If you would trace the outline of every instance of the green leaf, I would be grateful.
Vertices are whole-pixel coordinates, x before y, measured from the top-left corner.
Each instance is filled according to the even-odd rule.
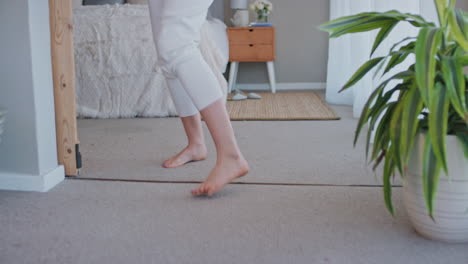
[[[350,79],[344,86],[340,91],[341,92],[352,86],[358,82],[360,80],[371,70],[381,61],[386,57],[379,57],[370,60],[363,64]]]
[[[413,78],[415,74],[415,72],[408,70],[407,71],[403,71],[396,74],[389,79],[394,80],[404,80],[409,78]]]
[[[423,108],[423,103],[421,99],[419,90],[414,86],[405,94],[403,101],[401,135],[400,152],[402,156],[402,166],[406,169],[414,143],[414,141],[417,135],[419,124],[419,120],[418,118]]]
[[[391,93],[386,93],[382,100],[379,100],[378,104],[375,105],[372,110],[370,115],[372,116],[371,120],[369,123],[369,127],[366,142],[366,158],[367,160],[370,148],[370,144],[372,136],[372,132],[374,128],[376,123],[379,121],[381,116],[388,107],[389,106],[388,101],[391,97]]]
[[[436,196],[437,188],[439,182],[440,168],[441,170],[440,164],[433,150],[431,140],[432,142],[430,135],[426,135],[424,154],[422,179],[423,185],[423,189],[427,208],[430,216],[433,218],[434,202]]]
[[[383,41],[387,38],[389,34],[395,27],[398,23],[400,21],[396,20],[392,20],[394,21],[389,21],[386,25],[382,26],[381,29],[376,37],[376,38],[373,45],[371,53],[371,57]]]
[[[363,126],[367,123],[370,117],[376,117],[374,113],[376,108],[379,108],[386,105],[391,97],[391,96],[396,89],[395,88],[385,93],[385,97],[381,97],[387,84],[389,83],[390,79],[381,83],[371,94],[364,107],[359,119],[357,128],[355,134],[354,143],[354,147],[356,144]],[[370,126],[370,130],[374,128],[373,126]]]
[[[450,100],[454,108],[460,116],[466,121],[468,121],[468,112],[465,97],[465,92],[466,86],[463,68],[462,64],[453,57],[445,56],[442,59],[442,68],[443,76],[447,89]]]
[[[355,136],[353,144],[356,146],[359,136],[364,125],[365,125],[369,118],[369,111],[371,104],[373,104],[375,99],[378,95],[382,93],[385,87],[384,85],[380,85],[379,87],[372,92],[369,98],[364,106],[355,132]]]
[[[405,174],[404,173],[403,169],[402,154],[400,150],[400,147],[402,143],[402,118],[404,103],[403,101],[399,101],[393,113],[390,123],[390,139],[392,143],[392,147],[394,155],[393,160],[401,175]]]
[[[459,61],[463,67],[468,66],[468,55],[463,55],[459,57],[458,58]]]
[[[432,143],[432,149],[441,165],[443,169],[447,172],[446,149],[446,139],[448,127],[448,118],[449,100],[446,87],[444,87],[439,81],[434,87],[432,95],[430,99],[430,103],[428,108],[429,112],[429,135],[431,139]]]
[[[446,9],[448,5],[448,1],[450,0],[435,0],[436,7],[439,19],[439,22],[442,27],[445,27],[446,23]]]
[[[334,31],[330,36],[332,38],[341,36],[346,34],[355,33],[366,32],[380,28],[386,25],[388,22],[395,21],[395,19],[386,17],[379,16],[375,16],[371,17],[340,28],[339,29]]]
[[[408,22],[414,26],[419,27],[430,26],[434,26],[434,24],[427,21],[422,17],[420,15],[416,15],[408,13],[402,13],[396,10],[392,10],[384,13],[383,14],[384,16],[391,17],[395,18],[399,20]]]
[[[387,61],[388,57],[387,55],[377,66],[374,71],[374,73],[372,77],[372,79],[375,79],[377,76],[381,71],[383,67],[383,65],[384,67]]]
[[[458,139],[462,146],[463,152],[464,150],[465,158],[467,158],[468,160],[468,131],[462,132],[460,131],[456,133],[456,135]]]
[[[410,42],[405,45],[401,47],[400,47],[398,51],[394,51],[394,47],[392,47],[391,51],[379,65],[375,72],[373,79],[374,78],[375,78],[380,71],[386,62],[389,57],[390,59],[382,75],[384,75],[397,65],[401,63],[412,53],[414,53],[414,50],[415,42]],[[402,40],[404,41],[400,41],[400,44],[401,43],[407,40]]]
[[[392,157],[393,157],[393,154],[392,147],[385,157],[384,169],[383,182],[383,187],[385,204],[388,210],[391,214],[393,217],[394,215],[394,210],[392,202],[392,191],[391,176],[395,174],[394,173],[395,169],[394,164]]]
[[[391,47],[390,52],[396,51],[395,50],[396,48],[403,43],[409,40],[416,40],[418,38],[414,37],[407,37],[405,38],[400,41],[396,43]],[[416,42],[412,41],[411,43],[415,43]]]
[[[375,12],[368,12],[366,13],[361,13],[356,15],[343,17],[333,20],[321,25],[319,28],[320,30],[329,32],[331,38],[339,37],[345,34],[360,32],[364,32],[368,31],[382,27],[386,21],[396,20],[393,18],[386,17],[379,13]]]
[[[384,71],[384,74],[388,73],[391,69],[400,64],[408,57],[410,53],[408,52],[397,52],[392,55]]]
[[[456,19],[457,23],[459,26],[463,36],[466,38],[468,37],[468,26],[466,21],[468,20],[468,17],[466,13],[464,13],[464,11],[460,9],[452,9],[453,14]]]
[[[354,15],[341,17],[330,21],[319,26],[319,29],[323,31],[333,32],[343,27],[344,26],[348,26],[355,23],[368,18],[372,16],[377,14],[377,12],[368,12],[366,13],[362,13]]]
[[[468,51],[468,46],[467,33],[465,30],[466,25],[461,10],[456,10],[454,9],[449,11],[448,16],[448,23],[450,27],[450,34],[465,51]]]
[[[417,83],[421,93],[421,95],[425,103],[428,104],[429,100],[429,93],[433,90],[436,73],[436,55],[439,48],[441,44],[442,34],[441,30],[437,28],[423,28],[420,32],[417,39],[415,48],[416,58],[416,77]]]
[[[396,91],[400,90],[402,85],[400,84],[388,91],[382,96],[383,90],[387,83],[382,83],[379,87],[379,95],[375,101],[374,105],[368,109],[368,114],[367,112],[368,118],[366,119],[370,119],[368,132],[366,139],[366,159],[368,158],[368,154],[370,149],[370,143],[372,135],[372,131],[373,131],[377,122],[380,121],[381,116],[387,108],[392,105],[389,101],[391,100],[392,96]]]
[[[382,117],[374,117],[379,120],[375,120],[377,127],[375,130],[374,141],[371,159],[373,160],[377,158],[378,153],[382,150],[384,151],[388,149],[390,145],[389,125],[392,115],[397,104],[397,102],[392,102],[387,105],[386,111],[384,112]]]

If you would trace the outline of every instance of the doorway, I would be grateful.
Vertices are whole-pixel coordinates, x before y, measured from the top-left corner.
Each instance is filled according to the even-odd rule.
[[[81,167],[81,156],[79,150],[79,143],[77,130],[75,88],[75,69],[73,39],[73,25],[72,0],[49,0],[50,24],[51,47],[54,93],[56,124],[57,143],[58,153],[58,162],[65,167],[65,174],[68,176],[77,176]]]

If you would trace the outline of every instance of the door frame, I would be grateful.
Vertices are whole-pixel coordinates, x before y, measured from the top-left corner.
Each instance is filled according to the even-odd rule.
[[[58,159],[59,164],[64,166],[66,176],[78,176],[81,165],[81,156],[79,150],[79,143],[77,130],[76,109],[75,76],[74,43],[73,45],[73,23],[72,0],[49,0],[50,31],[51,41],[51,48],[53,79],[55,110]]]

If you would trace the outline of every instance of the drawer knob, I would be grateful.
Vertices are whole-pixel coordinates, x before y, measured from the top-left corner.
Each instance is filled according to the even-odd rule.
[[[253,47],[255,45],[253,44],[249,44],[250,47]]]
[[[253,32],[255,30],[253,29],[249,29],[250,32]]]

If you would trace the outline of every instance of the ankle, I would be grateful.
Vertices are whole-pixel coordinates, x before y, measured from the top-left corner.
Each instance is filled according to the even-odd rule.
[[[187,147],[190,148],[197,149],[206,148],[206,146],[204,142],[189,142]]]
[[[218,160],[221,161],[225,160],[236,161],[242,161],[244,159],[243,155],[239,152],[234,152],[230,153],[222,153],[219,155],[218,156]]]
[[[196,144],[192,143],[190,143],[187,147],[186,149],[195,153],[197,153],[201,155],[206,155],[207,149],[206,145],[203,143]]]

